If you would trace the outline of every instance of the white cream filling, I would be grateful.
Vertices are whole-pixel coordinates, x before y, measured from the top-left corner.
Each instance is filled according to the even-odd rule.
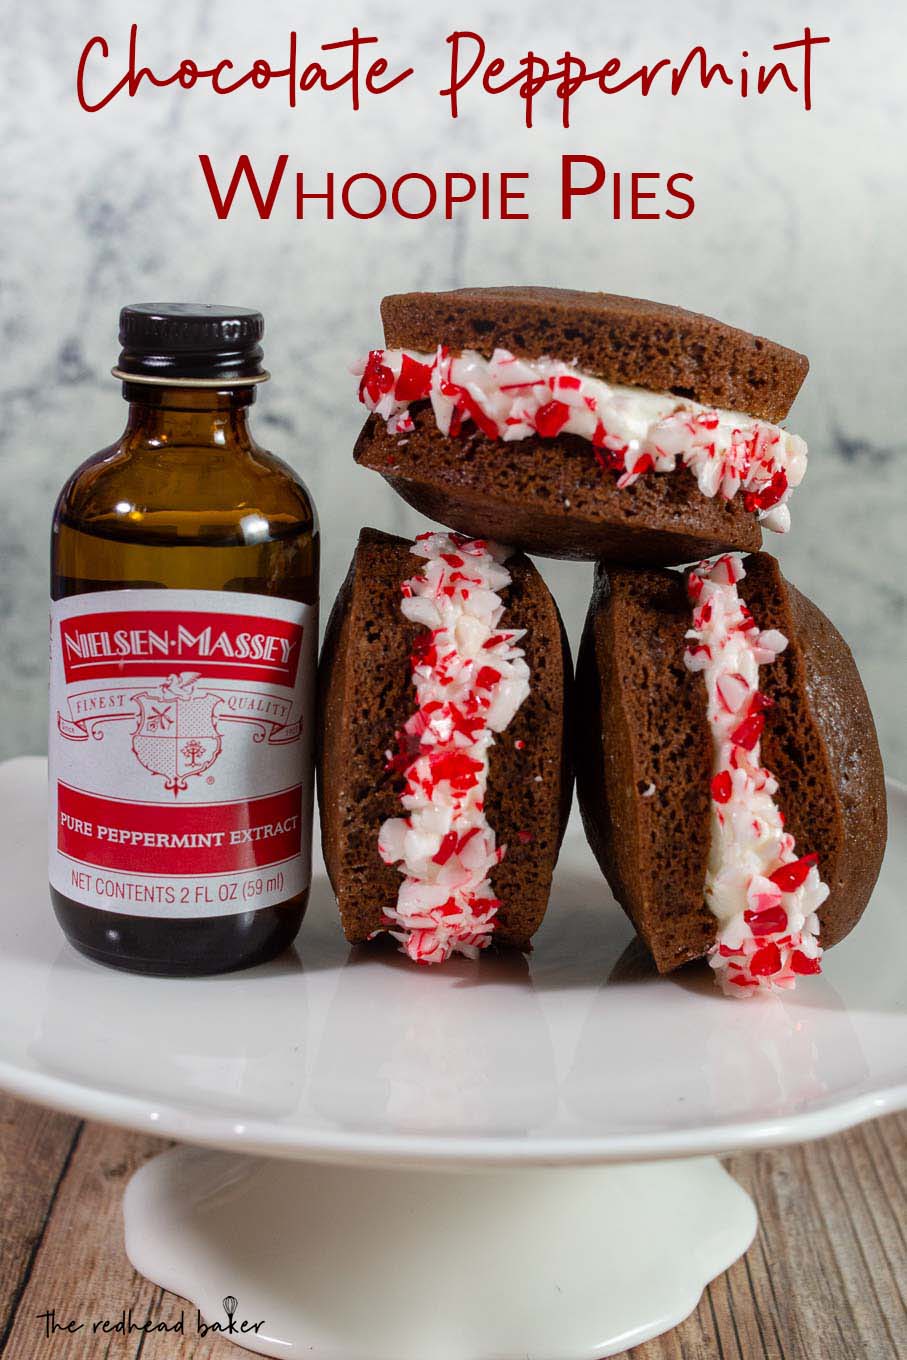
[[[497,906],[488,874],[505,854],[484,811],[491,749],[530,692],[530,672],[518,643],[524,631],[499,628],[505,607],[500,594],[512,581],[504,563],[512,550],[439,532],[420,536],[411,552],[426,559],[422,572],[404,583],[401,609],[406,618],[429,629],[420,658],[413,670],[415,710],[400,734],[411,760],[401,801],[407,815],[386,820],[379,833],[379,854],[404,875],[395,907],[387,913],[387,926],[413,960],[429,963],[442,962],[454,951],[473,957],[491,938]]]
[[[797,861],[794,838],[784,831],[784,819],[775,800],[779,785],[773,774],[761,765],[760,719],[750,711],[759,695],[759,667],[771,663],[789,644],[778,630],[758,630],[736,588],[746,574],[739,554],[728,554],[714,563],[703,563],[690,574],[690,592],[695,604],[693,626],[686,635],[692,642],[684,657],[688,670],[702,673],[708,696],[707,714],[713,742],[713,767],[710,852],[705,884],[705,901],[718,921],[718,935],[710,961],[726,991],[746,990],[732,980],[735,972],[750,978],[750,986],[792,986],[798,969],[796,953],[815,961],[819,956],[817,910],[830,893],[814,866],[794,891],[781,891],[770,875]],[[752,974],[750,965],[759,948],[779,945],[780,968],[772,974]],[[763,928],[772,917],[758,914],[780,910],[783,924],[777,931]],[[749,733],[741,725],[751,723]]]
[[[730,499],[739,491],[773,503],[755,507],[764,526],[785,533],[791,524],[787,503],[791,490],[801,483],[808,463],[806,442],[780,427],[736,411],[706,406],[676,395],[611,384],[560,360],[517,358],[504,349],[496,349],[489,360],[472,350],[452,355],[440,347],[433,355],[400,349],[379,351],[353,370],[363,376],[362,399],[368,407],[386,421],[390,432],[404,434],[413,428],[408,408],[414,400],[430,399],[438,429],[446,436],[457,414],[480,425],[489,436],[515,442],[536,434],[566,432],[589,440],[619,473],[618,487],[630,486],[645,472],[669,473],[680,463],[691,471],[703,496]],[[417,393],[411,372],[399,391],[404,359],[425,369],[424,383]],[[474,406],[464,410],[462,392]],[[392,382],[379,373],[379,367],[390,372]]]

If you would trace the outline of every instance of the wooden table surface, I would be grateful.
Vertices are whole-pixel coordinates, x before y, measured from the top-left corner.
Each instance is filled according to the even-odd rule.
[[[904,1184],[907,1114],[888,1117],[819,1143],[728,1159],[728,1168],[755,1198],[761,1219],[757,1238],[747,1255],[707,1289],[694,1314],[675,1330],[626,1354],[636,1360],[886,1360],[907,1356],[907,1198]],[[150,1284],[130,1267],[122,1242],[121,1196],[132,1171],[165,1145],[152,1137],[103,1127],[0,1096],[0,1355],[3,1360],[236,1360],[249,1354],[222,1338],[198,1339],[194,1312],[184,1301]],[[55,1308],[57,1324],[120,1316],[128,1308],[136,1321],[173,1322],[186,1307],[187,1335],[92,1336],[89,1329],[46,1336],[43,1315]]]

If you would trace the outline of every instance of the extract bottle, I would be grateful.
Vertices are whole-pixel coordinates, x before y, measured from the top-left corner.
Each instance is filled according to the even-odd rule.
[[[312,733],[317,635],[319,544],[316,512],[306,486],[291,469],[254,441],[247,422],[258,384],[264,380],[261,313],[242,308],[176,304],[130,306],[121,311],[118,377],[129,408],[120,440],[86,460],[67,481],[55,506],[51,552],[49,851],[51,896],[57,919],[74,947],[113,967],[160,975],[208,974],[259,964],[291,944],[301,924],[309,892],[312,800]]]

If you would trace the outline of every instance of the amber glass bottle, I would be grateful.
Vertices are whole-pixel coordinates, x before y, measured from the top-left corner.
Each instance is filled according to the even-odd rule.
[[[260,963],[289,945],[299,929],[308,897],[311,834],[312,738],[319,563],[317,515],[307,489],[293,471],[254,441],[246,419],[262,379],[261,314],[234,308],[177,305],[126,307],[121,314],[119,376],[130,411],[122,438],[83,463],[63,487],[54,513],[51,559],[50,872],[53,907],[68,938],[83,953],[112,966],[168,976],[213,973]]]

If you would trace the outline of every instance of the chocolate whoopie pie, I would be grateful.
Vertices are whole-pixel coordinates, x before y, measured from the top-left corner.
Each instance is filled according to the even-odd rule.
[[[492,941],[525,947],[542,920],[572,794],[572,774],[565,718],[565,693],[572,684],[572,665],[558,610],[538,571],[526,557],[488,542],[442,532],[421,535],[415,543],[365,528],[330,617],[321,658],[318,775],[323,851],[347,938],[354,943],[388,930],[416,962],[441,962],[455,951],[471,956]]]
[[[702,315],[652,302],[600,293],[524,287],[393,295],[381,303],[386,343],[361,365],[360,398],[371,413],[354,449],[357,463],[380,472],[405,500],[436,521],[547,556],[657,565],[685,563],[729,549],[755,551],[761,546],[761,524],[783,533],[789,525],[788,497],[806,471],[806,445],[780,427],[809,369],[805,356]]]
[[[726,992],[748,994],[766,986],[790,987],[799,974],[819,972],[821,952],[841,940],[860,919],[878,875],[886,841],[886,803],[881,758],[867,698],[848,645],[820,610],[783,578],[775,559],[764,552],[744,560],[734,553],[683,574],[659,569],[599,568],[577,667],[577,793],[587,836],[615,896],[627,912],[662,974],[706,954]]]

